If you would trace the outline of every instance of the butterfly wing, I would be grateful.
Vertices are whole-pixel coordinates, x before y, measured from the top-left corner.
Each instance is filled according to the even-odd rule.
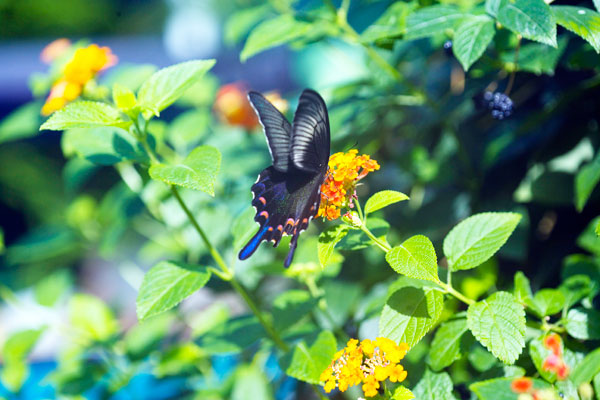
[[[258,116],[267,138],[268,145],[275,169],[281,172],[287,172],[291,146],[291,135],[292,129],[290,124],[285,117],[263,96],[259,93],[255,92],[249,92],[248,97],[252,105]]]
[[[317,213],[320,201],[320,187],[324,178],[324,174],[309,174],[295,169],[286,173],[282,173],[271,166],[261,172],[256,182],[252,187],[253,199],[252,204],[256,209],[255,221],[260,224],[259,230],[239,253],[239,258],[243,260],[251,256],[262,241],[272,241],[275,248],[279,243],[283,235],[292,235],[289,252],[283,266],[288,267],[291,263],[300,233],[308,227],[310,221]]]
[[[291,144],[291,159],[295,167],[303,171],[311,173],[320,173],[324,170],[326,170],[330,153],[330,131],[329,122],[326,104],[320,95],[317,92],[307,89],[302,92],[294,118],[292,127]]]

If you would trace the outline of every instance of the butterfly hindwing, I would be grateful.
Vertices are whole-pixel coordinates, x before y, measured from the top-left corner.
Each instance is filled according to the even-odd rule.
[[[267,138],[269,148],[275,169],[281,172],[287,172],[291,147],[291,135],[292,129],[290,124],[284,116],[263,96],[259,93],[255,92],[249,92],[248,97],[258,116]]]
[[[308,172],[316,173],[321,172],[327,167],[330,151],[330,131],[328,115],[326,105],[321,96],[316,92],[307,88],[301,95],[292,126],[291,147],[291,158],[294,165],[299,169]]]
[[[256,210],[255,221],[260,224],[259,230],[239,253],[239,258],[243,260],[251,256],[262,241],[273,241],[274,247],[278,245],[283,235],[291,235],[290,250],[284,264],[286,267],[290,265],[300,233],[308,227],[310,221],[317,213],[320,201],[320,186],[324,177],[320,174],[310,174],[294,169],[283,174],[271,166],[261,172],[256,183],[251,188],[254,197],[252,203]]]

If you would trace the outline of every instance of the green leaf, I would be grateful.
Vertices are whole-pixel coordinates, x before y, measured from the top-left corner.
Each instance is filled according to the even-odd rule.
[[[467,312],[467,322],[469,328],[478,341],[482,344],[498,358],[508,364],[514,363],[521,353],[525,343],[525,313],[523,308],[510,293],[500,291],[493,294],[486,299],[470,305]]]
[[[502,0],[498,10],[497,19],[502,25],[525,38],[552,46],[557,47],[556,23],[549,6],[542,0]]]
[[[211,123],[211,116],[209,110],[205,108],[188,110],[180,114],[171,122],[166,134],[166,140],[174,146],[180,153],[187,152],[193,146],[198,144],[205,136]]]
[[[19,331],[8,337],[2,349],[3,366],[0,375],[0,379],[7,388],[14,393],[19,392],[29,373],[29,368],[26,362],[27,357],[34,347],[44,329],[28,330]]]
[[[235,44],[242,40],[245,35],[268,13],[271,8],[270,4],[263,4],[257,6],[238,10],[228,17],[224,27],[224,39],[227,44]]]
[[[375,22],[370,25],[361,34],[360,39],[362,43],[370,43],[378,41],[378,40],[390,38],[402,35],[405,31],[406,27],[406,20],[408,15],[417,7],[417,3],[413,2],[395,2],[385,10],[385,11]]]
[[[343,250],[359,250],[375,244],[362,230],[352,229],[342,238],[337,246],[338,249]],[[384,242],[387,242],[386,237],[390,226],[388,222],[379,218],[368,218],[366,225],[375,237]]]
[[[39,131],[39,125],[41,121],[40,112],[41,106],[40,102],[30,102],[17,109],[0,121],[0,144],[6,142],[31,137],[37,135]]]
[[[437,270],[437,260],[434,247],[430,240],[426,236],[420,235],[416,235],[406,240],[402,244],[391,249],[386,255],[386,260],[393,269],[398,273],[405,275],[410,278],[439,282]]]
[[[126,111],[131,109],[136,106],[137,102],[133,91],[125,86],[118,84],[114,84],[112,93],[113,101],[117,107],[121,110]]]
[[[214,66],[216,60],[194,60],[181,63],[164,68],[158,71],[152,75],[143,83],[138,92],[138,105],[144,109],[151,110],[154,115],[160,115],[158,113],[169,106],[185,93],[185,91],[202,78],[202,76]]]
[[[584,340],[590,340],[600,339],[600,311],[592,309],[575,308],[568,311],[566,326],[568,334],[577,339]]]
[[[403,386],[398,386],[394,391],[393,396],[392,394],[391,400],[408,400],[415,399],[415,395],[407,388]]]
[[[78,336],[78,343],[81,344],[91,341],[103,342],[108,340],[119,331],[119,327],[118,322],[109,307],[103,301],[96,297],[84,294],[76,294],[71,298],[69,306],[69,314],[71,327],[71,331]]]
[[[511,389],[511,384],[514,378],[511,377],[507,378],[498,378],[474,383],[469,386],[469,390],[476,394],[480,400],[516,400],[517,396]],[[538,390],[551,388],[551,384],[539,379],[530,378],[533,384],[533,388]]]
[[[541,314],[540,316],[543,317],[555,314],[561,311],[565,304],[566,300],[563,294],[560,290],[556,289],[544,289],[537,292],[532,300],[536,304],[537,308]]]
[[[279,331],[283,331],[297,323],[306,315],[311,312],[313,308],[317,305],[318,300],[312,296],[309,292],[301,290],[289,290],[279,295],[273,302],[273,319],[275,328]]]
[[[581,212],[583,209],[594,189],[600,180],[600,151],[598,153],[592,162],[582,167],[577,173],[575,180],[575,203],[577,210]]]
[[[438,371],[448,366],[461,357],[461,340],[464,334],[468,330],[466,318],[458,318],[443,323],[437,331],[431,345],[428,356],[428,365],[434,370]]]
[[[328,228],[319,235],[317,247],[319,262],[322,268],[325,268],[328,264],[334,252],[335,247],[347,234],[350,228],[345,225],[336,225]]]
[[[41,305],[49,307],[53,306],[59,298],[65,294],[72,285],[72,280],[68,269],[61,269],[45,277],[36,283],[34,287],[34,293],[36,301]]]
[[[600,53],[600,14],[588,8],[569,6],[551,6],[551,9],[555,17],[558,24],[581,37],[589,43],[590,43],[597,53]]]
[[[586,275],[574,275],[567,278],[559,287],[559,289],[562,293],[565,299],[565,305],[570,308],[583,298],[589,294],[592,290],[592,283],[590,277]]]
[[[261,23],[255,28],[251,32],[240,55],[240,60],[243,62],[254,55],[270,48],[284,44],[300,38],[314,28],[312,24],[296,20],[291,14],[284,14]]]
[[[212,304],[201,311],[193,315],[193,316],[189,322],[189,324],[192,329],[192,337],[195,338],[199,337],[211,331],[216,327],[224,324],[229,319],[230,313],[229,308],[223,302],[213,302]]]
[[[600,224],[600,216],[593,219],[584,230],[577,239],[577,245],[582,248],[597,256],[600,256],[600,238],[595,232],[597,224]],[[600,278],[600,266],[593,275]]]
[[[61,144],[64,154],[67,156],[77,155],[99,165],[112,165],[124,161],[130,161],[146,163],[149,162],[148,156],[140,143],[124,131],[118,128],[108,127],[99,127],[90,129],[70,129],[65,131],[61,139]]]
[[[403,193],[391,190],[385,190],[376,193],[368,199],[365,205],[364,211],[365,215],[371,213],[395,203],[409,199],[409,197]]]
[[[161,181],[170,185],[175,185],[202,191],[214,197],[214,186],[221,162],[221,154],[217,149],[211,146],[204,145],[196,148],[184,159],[182,163],[174,165],[160,164],[155,164],[150,167],[149,172],[151,178]]]
[[[293,350],[283,358],[282,363],[286,374],[300,380],[313,384],[319,384],[319,379],[320,375],[330,364],[337,349],[337,345],[335,337],[330,331],[322,331],[315,337],[307,338],[301,341],[294,346]]]
[[[522,303],[528,300],[533,301],[533,293],[532,293],[529,280],[522,271],[518,271],[514,277],[514,294],[518,301]]]
[[[458,8],[451,5],[432,5],[434,6],[425,7],[417,10],[408,16],[406,22],[406,30],[405,39],[415,39],[419,38],[430,37],[443,32],[447,29],[452,29],[464,15]]]
[[[132,123],[124,120],[120,111],[108,104],[99,102],[89,101],[77,101],[67,105],[54,113],[41,125],[40,130],[63,130],[73,128],[84,128],[105,127],[109,126],[125,128]]]
[[[453,38],[453,52],[466,72],[472,64],[480,58],[494,37],[495,33],[494,21],[490,18],[486,16],[470,16],[462,20]]]
[[[445,372],[439,373],[434,373],[427,369],[421,379],[413,390],[414,395],[416,399],[439,400],[455,400],[456,398],[453,393],[453,384],[449,375]]]
[[[485,9],[487,13],[494,17],[496,17],[500,6],[502,1],[503,0],[486,0],[485,3]]]
[[[569,377],[570,380],[578,386],[582,383],[586,382],[590,382],[600,371],[600,348],[597,348],[585,356],[582,360],[575,365]]]
[[[419,281],[412,282],[406,278],[401,281],[399,289],[393,292],[388,298],[381,314],[379,325],[379,335],[389,338],[399,343],[405,341],[412,349],[420,340],[434,325],[440,317],[443,307],[443,294],[436,288],[423,284]]]
[[[568,400],[580,400],[577,388],[572,381],[568,380],[562,380],[555,383],[555,387],[558,392],[561,399]]]
[[[152,352],[159,349],[160,344],[167,334],[174,321],[174,315],[169,313],[164,313],[150,318],[135,326],[128,331],[124,338],[125,348],[127,355],[131,360],[136,361],[143,359]]]
[[[199,343],[205,351],[211,354],[234,353],[238,353],[246,349],[255,342],[268,336],[263,327],[254,315],[245,315],[228,320],[209,331],[199,338]]]
[[[445,255],[448,258],[449,268],[454,271],[474,268],[481,264],[493,256],[508,239],[521,219],[521,215],[507,212],[501,213],[490,212],[477,214],[466,219],[453,228],[444,240],[443,247]]]
[[[323,311],[318,308],[315,311],[315,315],[320,325],[326,329],[334,329],[343,326],[347,321],[356,304],[363,294],[361,286],[355,283],[340,281],[328,281],[321,287],[325,292],[324,296],[325,304],[327,304],[327,309]]]
[[[498,359],[491,353],[487,350],[478,342],[473,342],[471,346],[467,355],[467,358],[472,367],[477,371],[482,373],[491,369],[499,364]]]
[[[557,378],[557,374],[554,372],[543,368],[543,364],[545,360],[552,352],[551,350],[546,348],[543,343],[544,339],[547,336],[543,335],[530,341],[529,346],[529,352],[532,361],[538,372],[542,378],[551,383],[555,382]],[[561,343],[561,350],[562,348],[562,341]]]
[[[243,365],[236,370],[233,388],[231,395],[231,400],[253,400],[257,399],[266,400],[270,400],[274,399],[271,387],[264,371],[257,365]]]
[[[201,288],[209,281],[211,274],[206,268],[184,264],[172,261],[162,261],[150,269],[145,275],[138,293],[136,304],[137,315],[141,321],[153,315],[159,314],[172,308]]]

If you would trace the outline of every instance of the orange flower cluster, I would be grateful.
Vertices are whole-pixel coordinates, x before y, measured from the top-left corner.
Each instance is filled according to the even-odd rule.
[[[569,369],[562,356],[562,349],[563,351],[562,341],[559,335],[552,333],[544,338],[544,347],[551,351],[544,361],[542,367],[544,370],[556,373],[558,379],[562,380],[566,379],[569,373]]]
[[[407,374],[400,362],[410,347],[405,343],[397,344],[393,341],[382,336],[373,341],[366,339],[359,343],[357,339],[350,339],[346,347],[335,354],[334,359],[328,368],[321,374],[320,379],[324,384],[325,391],[329,393],[337,386],[343,393],[350,386],[361,384],[365,397],[376,397],[381,382],[388,379],[392,382],[401,382],[406,378]]]
[[[519,394],[518,400],[560,400],[560,398],[554,390],[550,388],[544,389],[537,389],[533,388],[533,382],[531,378],[525,377],[515,378],[511,383],[511,389],[514,393]]]
[[[321,187],[321,201],[317,216],[322,216],[330,221],[340,217],[342,208],[354,208],[353,200],[356,196],[355,189],[357,182],[365,177],[368,173],[379,169],[380,167],[377,161],[370,159],[370,156],[364,155],[357,156],[358,150],[353,149],[345,153],[339,152],[331,155],[328,165],[329,169],[327,177]]]
[[[111,66],[116,63],[116,58],[108,47],[100,47],[94,43],[84,48],[77,49],[69,62],[65,65],[60,78],[55,82],[45,103],[41,111],[43,115],[49,115],[65,106],[67,103],[77,98],[82,93],[84,85],[93,78],[98,72]]]

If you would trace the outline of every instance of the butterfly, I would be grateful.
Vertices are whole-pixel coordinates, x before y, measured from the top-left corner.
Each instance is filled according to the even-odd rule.
[[[252,205],[257,209],[254,219],[260,226],[258,231],[239,252],[239,259],[244,260],[251,256],[262,241],[273,241],[273,247],[277,247],[283,235],[291,235],[290,249],[284,263],[286,269],[291,264],[300,233],[307,228],[311,220],[318,212],[321,196],[320,189],[327,173],[330,150],[330,128],[326,104],[318,92],[305,88],[300,97],[292,125],[264,96],[256,92],[249,92],[248,97],[259,119],[265,133],[273,164],[261,172],[251,189],[253,196]]]

